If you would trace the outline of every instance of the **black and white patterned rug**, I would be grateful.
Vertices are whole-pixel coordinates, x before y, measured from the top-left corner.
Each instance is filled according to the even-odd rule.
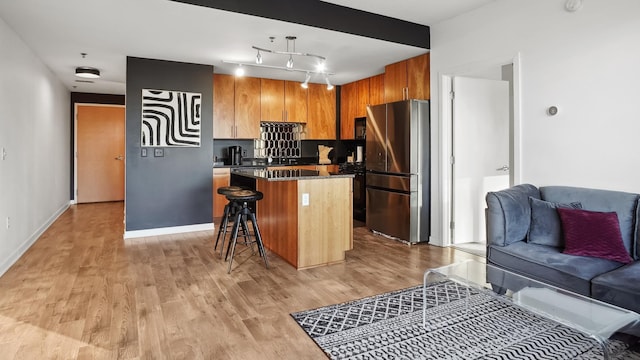
[[[444,281],[428,287],[424,298],[422,285],[349,302],[291,314],[294,319],[325,353],[330,359],[466,359],[603,359],[602,349],[596,340],[563,325],[513,305],[506,299],[499,299],[494,296],[471,289],[451,281]],[[609,346],[613,359],[640,359],[640,353],[629,350],[624,342],[615,340]],[[427,327],[423,327],[423,304],[427,302]]]

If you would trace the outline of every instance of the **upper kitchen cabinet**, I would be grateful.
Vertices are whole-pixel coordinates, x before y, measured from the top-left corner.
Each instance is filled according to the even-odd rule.
[[[341,132],[340,139],[355,139],[355,118],[366,116],[366,106],[372,104],[370,85],[373,78],[367,78],[343,85],[341,91],[341,114],[340,118],[341,124]],[[374,80],[377,86],[379,80]],[[376,94],[376,101],[378,101],[377,96],[380,96]]]
[[[340,139],[355,139],[355,127],[354,120],[357,116],[358,110],[357,82],[354,82],[342,85],[340,99]]]
[[[291,81],[285,81],[285,109],[286,121],[304,123],[308,121],[308,89],[303,88],[299,82]]]
[[[366,117],[366,108],[369,103],[370,105],[370,97],[369,99],[370,91],[370,78],[360,80],[356,81],[357,91],[357,98],[356,117]]]
[[[221,74],[213,74],[213,80],[214,87],[213,90],[213,119],[214,123],[213,130],[213,138],[233,138],[235,133],[235,113],[234,109],[235,95],[235,81],[233,76]]]
[[[385,74],[380,74],[369,78],[370,83],[369,88],[369,105],[377,105],[385,103],[384,96],[384,80]]]
[[[307,89],[302,88],[298,82],[268,79],[261,79],[261,94],[260,98],[261,106],[261,112],[260,119],[263,121],[270,121],[307,122],[308,97]]]
[[[385,66],[384,83],[384,101],[389,102],[413,99],[421,99],[426,100],[430,98],[430,92],[429,57],[429,53]]]
[[[259,138],[260,126],[259,122],[260,108],[260,83],[258,78],[236,78],[232,75],[214,74],[213,104],[214,110],[213,123],[213,138],[222,139],[245,138]]]
[[[326,89],[326,85],[309,83],[308,86],[308,99],[309,107],[305,139],[322,140],[336,140],[336,98],[335,91]]]
[[[256,139],[260,137],[260,113],[261,109],[260,82],[260,78],[244,77],[235,78],[235,98],[234,105],[235,117],[234,138]]]

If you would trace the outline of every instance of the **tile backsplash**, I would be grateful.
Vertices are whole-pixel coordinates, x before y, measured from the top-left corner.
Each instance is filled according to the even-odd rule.
[[[279,123],[262,122],[260,129],[260,139],[254,140],[254,156],[257,158],[297,158],[301,157],[301,139],[302,125],[297,123]]]

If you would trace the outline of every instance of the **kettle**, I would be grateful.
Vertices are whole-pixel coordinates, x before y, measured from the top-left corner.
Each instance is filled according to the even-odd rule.
[[[230,163],[230,165],[241,165],[242,163],[242,147],[240,146],[230,146],[228,149],[228,155]]]

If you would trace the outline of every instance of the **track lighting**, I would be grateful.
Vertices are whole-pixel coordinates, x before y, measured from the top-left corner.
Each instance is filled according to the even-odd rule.
[[[325,75],[325,81],[327,85],[327,90],[332,90],[334,87],[330,82],[328,77],[329,76]]]
[[[244,67],[249,66],[277,70],[282,70],[294,72],[302,72],[306,73],[305,81],[301,83],[302,88],[307,88],[312,74],[320,74],[325,77],[325,81],[327,84],[327,89],[330,90],[334,88],[327,76],[335,74],[326,71],[326,58],[322,56],[308,53],[296,52],[295,44],[296,36],[286,36],[287,46],[285,51],[281,51],[252,46],[253,49],[257,51],[256,55],[255,62],[221,61],[224,63],[237,65],[235,72],[236,76],[244,76]],[[262,53],[268,53],[273,54],[284,55],[288,58],[283,65],[273,65],[263,64],[263,58]],[[297,59],[294,60],[294,57],[310,57],[316,59],[315,69],[296,68],[295,66]],[[273,44],[274,37],[269,37],[270,40]]]
[[[242,65],[238,65],[238,66],[235,71],[235,75],[238,77],[240,77],[244,76],[245,72],[244,67],[243,69]]]
[[[308,82],[310,81],[311,75],[310,73],[307,73],[305,79],[305,80],[301,85],[302,88],[307,89],[308,87]]]

